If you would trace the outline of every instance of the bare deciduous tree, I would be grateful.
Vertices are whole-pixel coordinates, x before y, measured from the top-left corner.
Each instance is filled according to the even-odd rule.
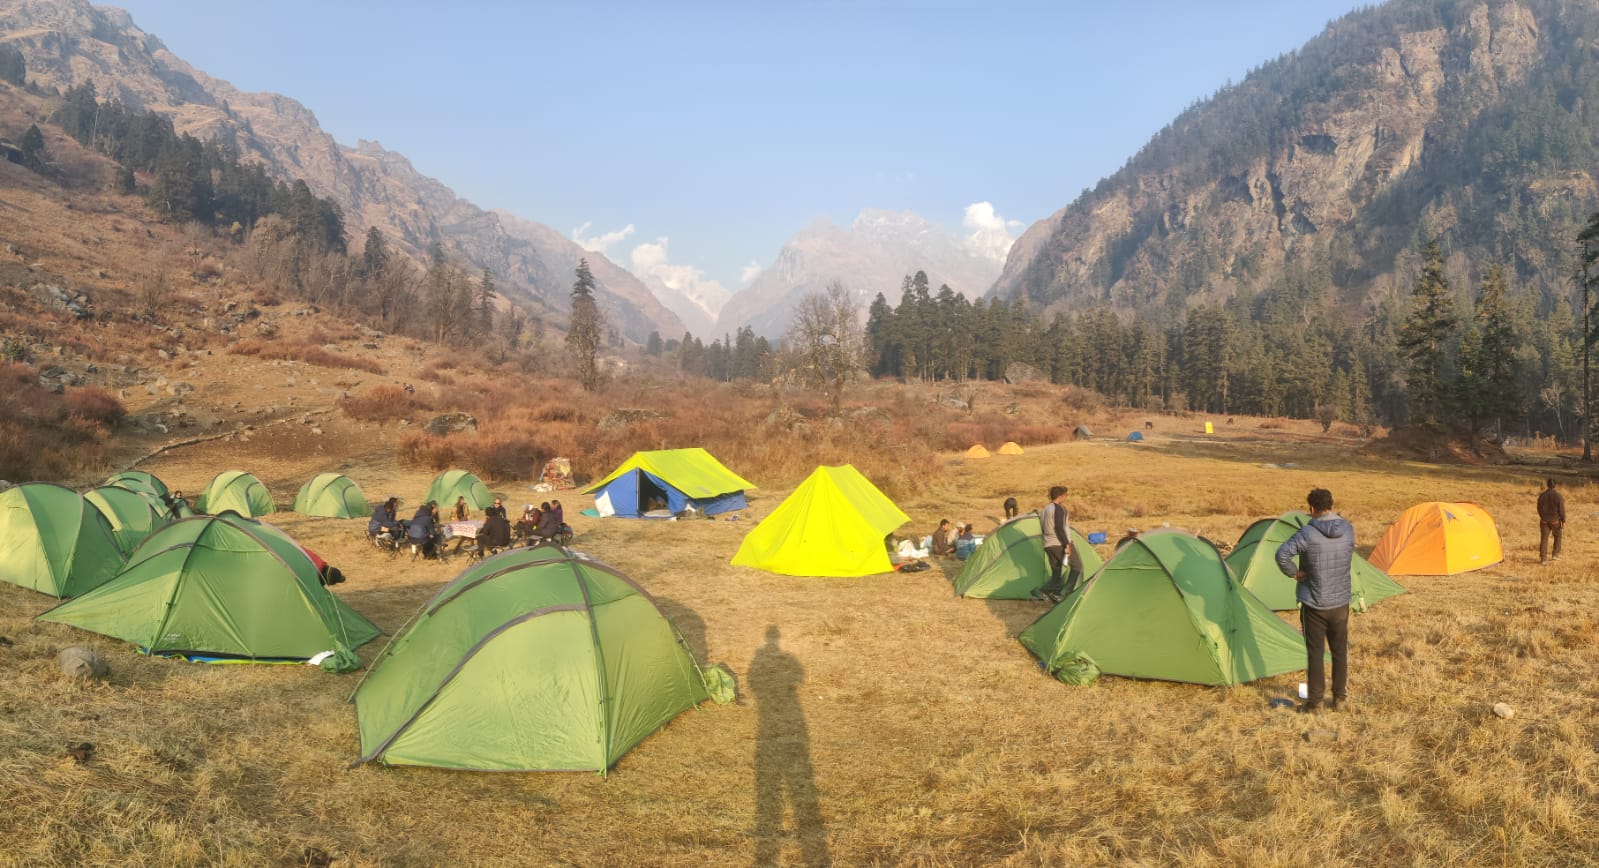
[[[865,368],[866,344],[857,301],[840,281],[834,280],[824,292],[813,292],[804,296],[795,308],[792,324],[785,340],[798,373],[807,385],[827,392],[833,416],[840,413],[844,388]]]

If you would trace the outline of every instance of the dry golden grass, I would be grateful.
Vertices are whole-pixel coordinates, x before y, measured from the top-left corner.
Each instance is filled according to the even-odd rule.
[[[1013,637],[1043,610],[1030,603],[954,599],[943,571],[848,580],[786,578],[728,566],[748,522],[645,523],[575,517],[579,548],[619,566],[655,595],[705,662],[726,664],[740,677],[740,702],[687,713],[631,751],[607,778],[584,774],[495,775],[346,766],[358,753],[353,708],[343,703],[356,681],[296,667],[209,667],[142,658],[122,644],[30,620],[48,601],[17,588],[0,586],[0,662],[8,676],[0,682],[0,838],[17,864],[287,864],[313,845],[350,864],[739,864],[769,857],[790,865],[825,855],[840,864],[1344,863],[1581,864],[1593,861],[1599,774],[1594,725],[1597,607],[1586,522],[1599,508],[1599,492],[1580,480],[1567,489],[1573,525],[1565,558],[1548,568],[1536,565],[1535,474],[1520,470],[1397,466],[1356,458],[1338,446],[1200,438],[1158,429],[1143,446],[1104,441],[1031,447],[1023,458],[935,458],[944,475],[925,493],[900,500],[921,532],[945,515],[986,524],[1009,494],[1031,509],[1056,479],[1071,485],[1079,523],[1100,531],[1168,523],[1229,541],[1257,516],[1299,507],[1310,486],[1332,487],[1367,550],[1399,509],[1421,499],[1475,499],[1497,514],[1508,552],[1505,564],[1462,577],[1406,579],[1410,591],[1353,621],[1352,712],[1313,720],[1267,709],[1268,699],[1292,694],[1298,673],[1228,690],[1111,678],[1081,689],[1048,679]],[[255,470],[283,501],[311,472],[337,466],[377,497],[393,490],[414,503],[430,474],[396,468],[386,446],[349,429],[350,452],[318,456],[292,437],[203,445],[145,465],[175,485],[194,490],[222,465]],[[460,565],[384,560],[357,538],[361,524],[279,515],[280,525],[347,571],[344,598],[392,632]],[[71,685],[55,677],[53,653],[77,642],[97,647],[115,667],[108,684]],[[778,627],[790,669],[753,667],[769,625]],[[787,774],[796,787],[757,803],[757,779]],[[761,489],[746,516],[766,515],[790,484]],[[64,754],[69,741],[96,744],[97,757],[81,767]],[[515,503],[532,496],[514,482],[494,487]],[[793,700],[765,688],[802,676]],[[1500,700],[1518,709],[1510,721],[1489,713]],[[764,469],[733,463],[762,484]],[[569,515],[589,500],[568,495]]]

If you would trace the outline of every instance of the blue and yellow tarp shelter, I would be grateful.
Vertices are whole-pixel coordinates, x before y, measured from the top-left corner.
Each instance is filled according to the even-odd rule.
[[[668,513],[675,515],[691,506],[698,512],[714,515],[747,507],[744,491],[757,487],[730,470],[702,448],[692,448],[637,452],[609,475],[583,492],[595,495],[595,508],[603,516],[643,517],[653,501],[662,504]]]

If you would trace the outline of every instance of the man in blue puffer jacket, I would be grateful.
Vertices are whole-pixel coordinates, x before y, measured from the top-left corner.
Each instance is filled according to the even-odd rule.
[[[1351,565],[1355,546],[1353,525],[1333,511],[1333,496],[1329,490],[1318,488],[1310,491],[1307,500],[1313,519],[1277,549],[1276,560],[1280,570],[1298,582],[1296,591],[1307,648],[1307,698],[1297,709],[1305,714],[1321,711],[1326,686],[1323,659],[1323,647],[1329,648],[1332,659],[1332,699],[1325,707],[1334,711],[1346,706],[1349,606],[1352,595]]]

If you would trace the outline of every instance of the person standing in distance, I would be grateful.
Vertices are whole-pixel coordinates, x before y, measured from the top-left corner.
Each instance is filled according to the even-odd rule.
[[[1297,710],[1302,713],[1316,713],[1322,709],[1326,687],[1323,657],[1324,647],[1330,650],[1332,661],[1332,699],[1324,707],[1336,711],[1347,705],[1348,635],[1349,606],[1352,595],[1351,565],[1355,547],[1354,529],[1348,521],[1333,511],[1333,496],[1329,490],[1316,487],[1306,497],[1313,519],[1277,549],[1276,561],[1281,571],[1296,580],[1302,627],[1307,649],[1307,697]]]
[[[1051,578],[1043,587],[1032,593],[1033,599],[1047,599],[1052,602],[1058,602],[1073,590],[1082,571],[1080,557],[1070,544],[1068,511],[1065,505],[1068,489],[1064,486],[1056,485],[1049,489],[1049,501],[1041,512],[1042,537],[1043,547],[1051,567]],[[1064,568],[1070,567],[1069,577],[1063,582],[1062,575]]]
[[[1537,509],[1540,521],[1540,564],[1547,564],[1551,558],[1550,544],[1551,536],[1553,541],[1552,558],[1557,561],[1561,555],[1563,527],[1566,520],[1565,501],[1562,493],[1557,490],[1556,479],[1550,478],[1546,480],[1546,488],[1537,498]]]

